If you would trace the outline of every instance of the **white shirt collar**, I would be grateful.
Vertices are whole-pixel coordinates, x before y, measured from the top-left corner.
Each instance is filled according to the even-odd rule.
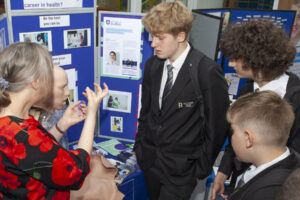
[[[273,165],[288,157],[291,154],[289,149],[286,146],[286,150],[283,154],[269,162],[264,164],[257,167],[256,167],[253,165],[251,165],[247,171],[246,171],[244,175],[244,180],[246,184],[249,180],[250,180],[255,176],[264,170]],[[240,178],[240,177],[241,176],[237,177]]]
[[[177,71],[179,71],[181,68],[191,48],[188,42],[186,42],[187,46],[186,48],[180,56],[173,62],[172,66],[174,67],[173,69]],[[169,63],[170,65],[170,62],[168,58],[165,63],[165,68]]]
[[[269,82],[265,85],[260,88],[256,82],[254,82],[254,92],[257,88],[260,91],[270,90],[276,93],[283,98],[286,92],[287,85],[289,77],[285,72],[284,74],[279,77],[278,78],[273,80]]]

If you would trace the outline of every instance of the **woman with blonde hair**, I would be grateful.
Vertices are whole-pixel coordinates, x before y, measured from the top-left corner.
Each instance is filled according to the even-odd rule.
[[[88,100],[86,119],[83,128],[78,144],[78,148],[73,151],[69,151],[61,147],[53,136],[42,127],[29,113],[29,109],[34,105],[38,104],[51,109],[53,104],[53,65],[51,56],[47,49],[38,44],[32,43],[14,43],[3,50],[0,55],[0,175],[0,199],[70,199],[70,190],[75,190],[80,188],[90,169],[89,164],[91,150],[94,137],[94,129],[96,121],[96,115],[100,102],[108,92],[108,87],[104,84],[104,92],[98,84],[94,84],[97,90],[95,94],[88,86],[85,90],[84,95]]]

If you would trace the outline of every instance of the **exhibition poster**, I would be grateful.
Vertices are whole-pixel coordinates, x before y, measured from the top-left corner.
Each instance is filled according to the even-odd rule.
[[[140,57],[142,24],[140,19],[130,19],[110,17],[104,17],[103,24],[103,33],[102,37],[103,43],[102,76],[109,76],[123,78],[140,79]]]

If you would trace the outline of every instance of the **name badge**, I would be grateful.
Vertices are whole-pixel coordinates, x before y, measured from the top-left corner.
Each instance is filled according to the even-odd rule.
[[[186,107],[187,108],[195,106],[194,105],[194,101],[189,101],[191,102],[178,102],[178,108],[180,109]]]

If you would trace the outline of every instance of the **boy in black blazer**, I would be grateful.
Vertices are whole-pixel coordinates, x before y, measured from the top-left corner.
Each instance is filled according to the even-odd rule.
[[[295,120],[293,125],[287,142],[287,146],[292,148],[299,153],[300,151],[300,79],[294,73],[286,72],[291,65],[295,56],[296,50],[283,29],[278,27],[269,21],[264,20],[256,21],[252,20],[241,25],[235,25],[229,28],[223,35],[221,42],[221,50],[225,56],[230,59],[229,66],[233,67],[240,78],[248,78],[249,80],[244,84],[239,93],[239,97],[248,93],[257,90],[261,91],[268,90],[274,91],[291,104],[295,113]],[[231,192],[236,182],[236,177],[242,172],[250,166],[246,163],[243,163],[235,159],[235,155],[230,143],[226,148],[219,168],[214,181],[211,200],[214,200],[218,194],[223,194],[225,188],[224,184],[227,178],[232,174],[230,187],[226,188],[227,192]]]
[[[203,179],[211,173],[213,164],[225,140],[227,131],[229,126],[225,118],[226,112],[229,105],[227,84],[222,75],[221,68],[213,61],[189,45],[187,37],[192,25],[193,19],[191,11],[180,1],[162,3],[154,7],[143,19],[144,28],[152,35],[152,46],[157,54],[146,61],[142,86],[142,104],[139,121],[138,131],[134,148],[138,163],[144,172],[148,193],[152,200],[181,199],[189,199],[198,179]],[[201,89],[202,98],[198,99],[191,78],[190,67],[197,67],[197,87]],[[200,106],[204,107],[205,123],[201,117]]]
[[[231,139],[231,143],[238,160],[252,164],[249,168],[242,173],[237,179],[234,192],[230,194],[228,200],[273,200],[278,192],[287,176],[296,168],[299,162],[299,155],[293,150],[287,148],[286,143],[289,136],[289,132],[293,124],[295,118],[292,106],[284,100],[278,95],[271,91],[265,91],[250,93],[245,95],[236,100],[228,110],[226,119],[230,122],[233,133]]]

